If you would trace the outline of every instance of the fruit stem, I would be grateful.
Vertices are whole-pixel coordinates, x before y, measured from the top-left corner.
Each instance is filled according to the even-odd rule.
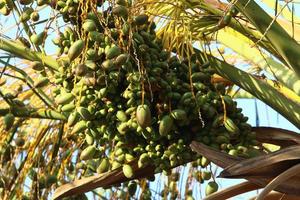
[[[50,119],[55,120],[61,120],[66,121],[67,119],[65,116],[53,110],[47,109],[38,109],[40,110],[35,109],[21,108],[21,111],[19,107],[11,107],[9,108],[1,108],[0,111],[0,116],[4,116],[9,113],[11,112],[15,117],[30,118]]]

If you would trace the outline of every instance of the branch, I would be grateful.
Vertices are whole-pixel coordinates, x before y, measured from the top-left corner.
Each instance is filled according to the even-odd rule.
[[[11,112],[15,117],[30,118],[53,119],[51,120],[61,120],[66,121],[67,119],[65,116],[53,110],[47,109],[30,109],[23,107],[12,107],[10,108],[1,108],[0,111],[0,116],[4,116],[9,113]]]
[[[4,39],[5,38],[0,38],[0,49],[1,49],[10,53],[20,58],[25,59],[32,61],[39,61],[43,63],[48,67],[53,70],[57,71],[59,66],[57,62],[53,57],[45,55],[39,52],[36,52],[32,51],[24,46],[10,40]]]

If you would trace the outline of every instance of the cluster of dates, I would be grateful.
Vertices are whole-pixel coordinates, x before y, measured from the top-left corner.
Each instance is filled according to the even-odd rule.
[[[208,64],[204,64],[195,56],[189,60],[180,58],[163,49],[161,41],[156,37],[154,23],[148,20],[148,16],[144,14],[132,15],[130,5],[125,1],[117,1],[115,5],[109,8],[104,12],[88,12],[82,22],[80,30],[67,27],[64,32],[54,42],[59,48],[60,54],[67,54],[68,59],[61,59],[61,66],[57,74],[55,83],[58,87],[54,90],[59,111],[68,117],[68,125],[72,134],[77,134],[85,137],[85,142],[80,156],[82,160],[98,159],[99,164],[98,171],[100,173],[123,166],[125,176],[132,177],[133,173],[128,163],[136,159],[140,168],[149,164],[156,165],[156,171],[160,172],[193,160],[194,155],[188,146],[193,139],[235,155],[245,156],[252,155],[256,151],[251,147],[256,144],[255,134],[251,132],[251,126],[246,123],[247,119],[230,96],[225,94],[225,86],[219,83],[214,85],[211,81],[214,71]]]

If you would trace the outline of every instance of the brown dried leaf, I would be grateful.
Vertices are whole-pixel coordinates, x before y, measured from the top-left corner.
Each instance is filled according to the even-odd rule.
[[[134,176],[130,179],[126,178],[124,174],[123,173],[122,168],[119,168],[112,171],[106,173],[93,176],[76,180],[74,182],[63,185],[56,189],[53,196],[53,200],[56,200],[69,196],[83,193],[88,192],[96,188],[101,187],[105,188],[125,182],[134,179],[138,179],[143,178],[154,175],[154,167],[152,166],[148,166],[144,168],[138,168],[137,163],[138,162],[133,161],[133,162],[129,164],[132,166],[134,172]]]
[[[193,150],[209,159],[214,163],[221,167],[227,169],[222,172],[220,177],[225,178],[244,178],[255,184],[259,186],[264,187],[274,178],[280,173],[285,170],[294,165],[300,162],[300,146],[293,146],[270,154],[266,156],[261,156],[254,158],[249,159],[237,158],[216,150],[210,147],[200,143],[193,141],[191,145],[190,145]],[[300,195],[300,179],[299,175],[293,177],[283,184],[278,186],[275,190],[279,192],[294,195]],[[263,173],[260,171],[263,170]]]
[[[249,181],[245,182],[235,185],[231,187],[226,188],[210,195],[204,198],[203,200],[213,200],[228,199],[241,194],[251,191],[256,190],[261,188],[261,187],[251,182],[247,182]]]
[[[283,129],[278,128],[266,127],[254,127],[253,126],[252,131],[256,132],[256,138],[259,142],[263,143],[267,143],[276,145],[280,146],[285,147],[293,145],[300,144],[300,136],[298,133],[291,131]]]
[[[272,192],[270,193],[266,196],[264,200],[299,200],[299,196],[296,196],[284,194],[277,192]],[[253,197],[248,200],[255,200],[256,198],[257,197]]]
[[[300,146],[292,146],[269,154],[255,157],[253,158],[247,159],[238,163],[232,165],[225,169],[219,176],[225,178],[250,177],[274,177],[278,175],[287,169],[296,164],[300,162]]]
[[[289,179],[293,178],[299,174],[300,168],[300,164],[297,164],[286,170],[282,173],[280,174],[271,181],[260,193],[257,197],[256,200],[264,200],[267,195],[273,190],[280,185],[281,185],[285,182],[291,180]]]
[[[219,166],[223,168],[225,168],[235,163],[243,160],[243,158],[235,157],[230,155],[214,149],[208,146],[198,142],[194,141],[193,141],[190,146],[192,150],[207,158],[214,163]]]

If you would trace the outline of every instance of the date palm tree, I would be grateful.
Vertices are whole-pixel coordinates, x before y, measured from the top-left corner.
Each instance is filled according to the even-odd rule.
[[[165,51],[170,52],[187,63],[187,72],[191,78],[192,70],[191,63],[196,59],[201,61],[201,67],[209,67],[214,73],[211,79],[212,84],[222,84],[226,89],[225,93],[233,98],[259,99],[271,107],[299,129],[300,125],[300,84],[299,80],[300,72],[300,27],[296,1],[275,2],[268,0],[263,0],[259,3],[252,0],[225,1],[209,0],[137,0],[133,1],[119,0],[112,1],[92,0],[53,0],[0,0],[1,23],[0,42],[0,98],[0,116],[4,117],[0,125],[0,142],[1,158],[0,183],[2,199],[17,199],[22,198],[45,199],[54,194],[53,198],[57,199],[75,194],[80,195],[72,198],[85,198],[82,193],[90,191],[99,198],[130,198],[130,187],[135,195],[145,199],[150,191],[148,179],[157,172],[151,164],[141,169],[132,157],[127,171],[127,164],[108,172],[82,178],[87,171],[96,171],[92,163],[82,167],[82,162],[93,150],[92,145],[96,136],[90,137],[79,133],[93,125],[80,123],[96,116],[97,112],[86,114],[86,110],[94,110],[93,106],[86,108],[71,103],[76,97],[69,92],[61,93],[61,87],[68,88],[78,80],[71,84],[68,78],[74,74],[94,86],[102,81],[100,74],[85,72],[104,67],[105,74],[116,60],[125,49],[131,54],[143,76],[143,66],[140,62],[134,45],[142,40],[130,32],[132,27],[126,28],[126,20],[137,26],[143,26],[144,21],[155,22],[156,27],[148,28]],[[197,161],[209,160],[224,169],[220,176],[227,178],[246,178],[246,182],[210,195],[206,199],[223,199],[256,189],[265,188],[256,199],[273,198],[284,195],[288,198],[295,199],[300,195],[298,173],[299,150],[300,137],[295,132],[269,127],[257,127],[252,129],[260,146],[261,155],[253,158],[240,158],[193,141],[190,147],[202,157]],[[215,177],[201,172],[195,173],[191,164],[186,161],[173,167],[173,173],[168,174],[168,186],[156,181],[157,187],[163,187],[162,197],[167,197],[172,192],[171,198],[175,198],[178,193],[186,198],[192,198],[194,191],[188,190],[195,181],[213,180],[207,190],[216,190]],[[103,48],[103,52],[93,56],[94,51],[87,48],[84,44],[93,37],[96,44],[104,36],[103,42],[111,41],[109,48]],[[75,106],[82,120],[70,131],[70,112]],[[175,175],[186,170],[189,175],[182,176],[178,185],[170,186]],[[124,35],[129,28],[129,38],[133,37],[136,42],[123,43]],[[109,13],[113,13],[117,18],[114,25],[109,24]],[[96,62],[84,63],[88,70],[78,63],[85,61],[87,57]],[[136,182],[127,182],[133,179],[140,179],[139,184],[140,191],[136,191]],[[99,193],[98,187],[111,188],[105,193]],[[144,107],[144,80],[142,86],[142,103]],[[116,36],[115,29],[122,30],[121,36]],[[159,89],[149,87],[150,95]],[[59,47],[57,52],[53,51],[53,43]],[[114,148],[114,141],[102,140],[110,144]],[[123,48],[120,50],[114,47],[114,42]],[[83,84],[78,93],[80,102]],[[103,148],[102,152],[109,154],[110,150]],[[92,35],[96,28],[101,34]],[[261,174],[262,169],[273,173]],[[90,146],[81,151],[87,142]],[[119,111],[118,120],[122,121],[122,117]],[[101,41],[95,48],[101,49]],[[222,106],[227,107],[222,97]],[[145,82],[150,81],[146,73]],[[104,95],[100,89],[97,95]],[[265,143],[274,144],[266,147]],[[100,65],[97,59],[102,60]],[[275,14],[270,13],[275,10]]]

